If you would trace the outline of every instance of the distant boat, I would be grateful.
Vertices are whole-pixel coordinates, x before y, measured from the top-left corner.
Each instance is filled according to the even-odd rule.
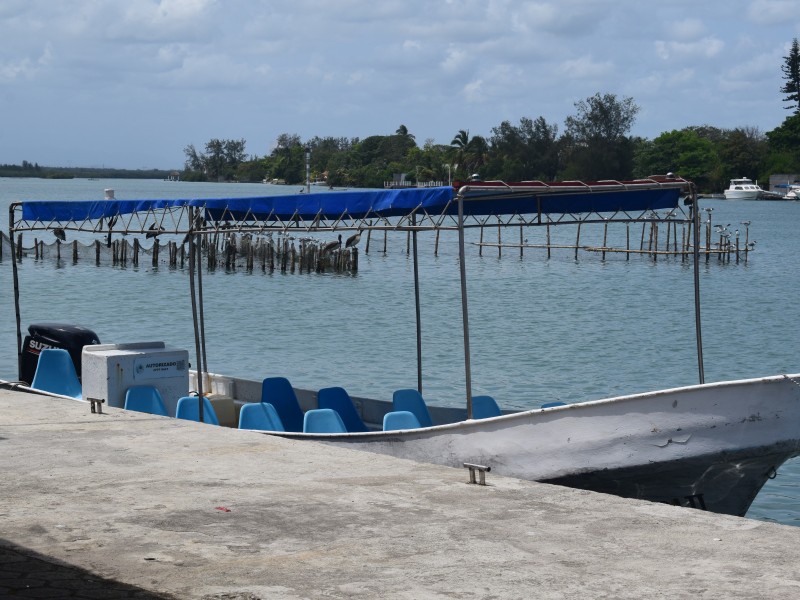
[[[737,178],[730,180],[730,184],[728,189],[724,191],[725,198],[729,200],[733,199],[744,200],[755,200],[761,198],[763,194],[763,190],[749,178]]]
[[[793,200],[795,201],[800,200],[800,183],[794,182],[796,183],[787,184],[775,187],[787,188],[787,191],[782,197],[783,200]]]

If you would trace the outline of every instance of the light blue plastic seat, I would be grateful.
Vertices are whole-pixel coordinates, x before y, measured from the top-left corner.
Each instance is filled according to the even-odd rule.
[[[485,395],[472,396],[472,412],[473,419],[481,419],[494,417],[502,415],[502,411],[492,396]]]
[[[304,421],[303,412],[300,406],[295,393],[288,379],[281,377],[272,377],[270,378],[265,378],[262,383],[262,394],[261,401],[267,403],[272,404],[277,412],[286,431],[295,432],[299,432],[303,431],[303,425]]]
[[[416,429],[421,427],[420,423],[415,414],[409,411],[393,411],[385,414],[383,421],[383,431],[410,429]]]
[[[146,413],[165,416],[169,416],[168,412],[158,389],[152,386],[131,386],[126,392],[124,409]]]
[[[239,419],[239,429],[245,429],[269,431],[285,431],[282,423],[275,409],[271,404],[262,402],[244,404],[241,408]]]
[[[176,418],[194,421],[199,421],[199,396],[187,396],[179,399],[177,404],[176,413]],[[203,423],[219,426],[219,422],[214,409],[209,399],[203,396]]]
[[[66,349],[51,348],[42,350],[39,356],[36,370],[30,388],[80,399],[82,395],[82,388],[76,372],[74,364],[70,355]]]
[[[431,427],[433,424],[430,414],[422,396],[418,390],[414,389],[402,389],[396,390],[393,394],[393,411],[408,411],[413,413],[417,418],[421,427]]]
[[[548,408],[560,406],[566,406],[566,403],[559,401],[554,401],[552,402],[548,402],[541,405],[541,408]]]
[[[335,410],[326,408],[307,411],[304,416],[303,428],[303,432],[310,433],[346,433],[347,431],[343,421],[339,415]]]
[[[365,432],[369,430],[359,415],[351,398],[345,389],[338,387],[321,388],[318,393],[318,408],[329,408],[334,410],[338,413],[345,425],[348,432]]]

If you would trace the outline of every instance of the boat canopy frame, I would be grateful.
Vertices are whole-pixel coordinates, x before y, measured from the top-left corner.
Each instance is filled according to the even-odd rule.
[[[694,241],[699,239],[700,221],[695,184],[679,177],[658,176],[632,181],[605,180],[594,182],[575,181],[551,183],[536,181],[509,183],[498,181],[457,183],[452,187],[370,190],[246,198],[154,200],[28,201],[9,205],[9,234],[12,258],[19,361],[22,356],[22,343],[17,248],[23,232],[52,231],[99,235],[142,234],[151,237],[178,235],[189,245],[189,274],[198,369],[198,395],[202,397],[203,374],[207,372],[202,294],[202,271],[197,258],[203,236],[232,233],[271,234],[352,231],[409,231],[413,241],[417,343],[417,388],[422,392],[422,363],[417,234],[426,231],[458,231],[466,385],[467,416],[472,419],[472,399],[465,247],[465,230],[487,226],[518,227],[554,226],[595,223],[633,223],[662,222],[690,224]],[[699,243],[692,243],[694,259],[695,316],[699,380],[704,384],[699,287]],[[657,210],[669,211],[662,217]]]

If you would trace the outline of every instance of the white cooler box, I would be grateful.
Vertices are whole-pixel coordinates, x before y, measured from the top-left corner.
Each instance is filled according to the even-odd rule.
[[[141,385],[149,385],[158,388],[170,416],[174,417],[178,399],[189,394],[189,372],[188,351],[167,346],[162,342],[140,342],[138,343],[108,344],[85,346],[82,353],[82,377],[83,399],[96,398],[105,399],[107,406],[123,408],[127,389],[132,386]]]

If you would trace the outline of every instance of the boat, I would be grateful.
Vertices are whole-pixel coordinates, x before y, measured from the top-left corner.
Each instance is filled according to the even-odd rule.
[[[729,188],[724,191],[725,199],[732,200],[755,200],[761,198],[763,194],[763,190],[758,186],[757,182],[754,183],[751,179],[742,177],[730,180]]]
[[[417,325],[417,393],[421,394],[423,377],[416,247],[417,235],[450,230],[458,233],[465,385],[463,407],[429,407],[431,423],[396,429],[381,427],[387,414],[399,412],[394,403],[354,397],[350,406],[367,431],[304,432],[302,426],[268,427],[261,434],[323,443],[419,461],[537,481],[743,516],[759,491],[787,459],[800,455],[800,374],[783,374],[735,381],[705,382],[699,300],[699,244],[691,243],[694,266],[694,312],[698,383],[681,387],[514,411],[499,411],[489,416],[477,413],[472,386],[464,231],[485,225],[489,217],[514,228],[621,222],[652,223],[658,211],[665,211],[664,221],[687,226],[693,240],[700,240],[700,212],[694,184],[671,176],[628,181],[567,182],[456,182],[452,187],[370,190],[255,198],[65,202],[41,201],[17,203],[11,206],[9,229],[13,253],[22,233],[61,229],[101,236],[109,232],[107,223],[116,216],[127,234],[170,236],[189,244],[189,273],[196,352],[192,389],[199,397],[218,394],[237,409],[262,400],[262,377],[238,378],[210,372],[204,358],[203,307],[196,257],[201,237],[234,231],[259,237],[277,232],[406,231],[413,241]],[[312,390],[295,390],[299,409],[307,414],[319,409],[319,394]],[[13,260],[18,356],[22,348],[19,276]],[[108,398],[109,406],[121,406],[119,398]],[[203,420],[203,402],[198,402],[199,420]]]

